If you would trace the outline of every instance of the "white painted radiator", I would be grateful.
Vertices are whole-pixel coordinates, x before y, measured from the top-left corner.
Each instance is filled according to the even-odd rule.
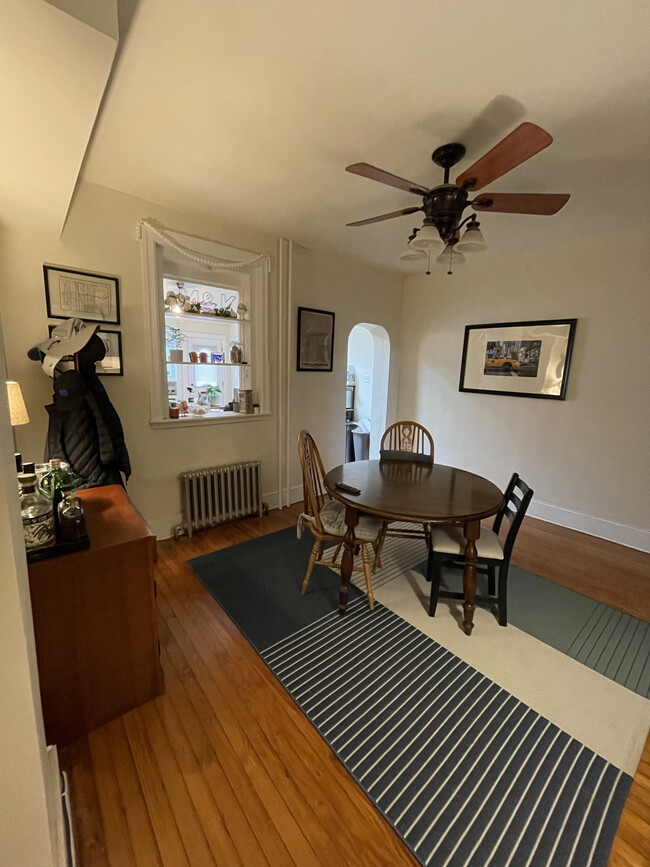
[[[226,466],[213,467],[182,473],[180,477],[183,514],[183,524],[176,530],[176,535],[186,531],[191,539],[193,531],[210,527],[239,518],[263,514],[260,468],[259,460]]]

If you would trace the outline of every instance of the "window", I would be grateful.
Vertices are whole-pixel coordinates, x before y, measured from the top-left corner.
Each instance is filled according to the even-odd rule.
[[[205,424],[251,419],[254,404],[256,414],[268,414],[267,311],[267,289],[268,257],[259,257],[211,242],[156,229],[141,221],[143,227],[144,255],[143,263],[147,290],[151,368],[150,399],[152,426]],[[236,268],[219,267],[219,263],[245,261],[252,258],[259,260]],[[183,251],[189,248],[196,258],[218,261],[207,265],[189,258]]]

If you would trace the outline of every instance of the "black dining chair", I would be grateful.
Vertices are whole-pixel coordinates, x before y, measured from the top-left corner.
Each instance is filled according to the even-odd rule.
[[[497,604],[499,626],[507,626],[507,583],[510,560],[516,537],[534,492],[514,472],[504,494],[504,505],[495,517],[492,529],[482,529],[477,543],[477,572],[488,576],[488,596],[475,596],[476,603]],[[441,588],[442,565],[464,570],[466,540],[461,526],[442,526],[431,529],[427,567],[427,580],[431,582],[429,616],[434,616],[439,598],[464,599],[463,593]],[[503,544],[498,537],[504,518],[508,519],[510,525]],[[498,589],[496,585],[496,571],[498,567]]]

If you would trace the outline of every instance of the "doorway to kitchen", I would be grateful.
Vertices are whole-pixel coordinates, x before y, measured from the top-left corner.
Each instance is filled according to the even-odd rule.
[[[387,331],[381,326],[369,323],[359,323],[351,330],[348,341],[346,396],[346,461],[378,458],[381,438],[386,427],[390,350],[390,341]]]

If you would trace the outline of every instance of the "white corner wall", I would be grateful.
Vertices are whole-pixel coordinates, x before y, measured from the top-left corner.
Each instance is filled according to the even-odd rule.
[[[316,440],[326,470],[343,463],[345,454],[345,394],[348,342],[350,332],[355,325],[372,323],[385,327],[390,340],[390,368],[388,378],[388,419],[394,419],[397,405],[397,388],[400,358],[400,313],[402,305],[403,277],[398,273],[367,266],[343,256],[321,251],[312,251],[294,243],[291,344],[291,398],[289,436],[292,501],[303,498],[297,446],[299,431],[308,428]],[[332,373],[296,372],[296,311],[299,306],[335,311],[334,361]]]
[[[650,423],[650,366],[648,362],[650,226],[643,226],[546,250],[482,262],[478,253],[451,276],[440,270],[429,277],[419,275],[407,278],[404,299],[401,366],[398,414],[421,421],[434,435],[436,461],[477,472],[503,487],[515,470],[536,490],[529,514],[635,547],[646,548],[650,535],[650,463],[648,450]],[[465,325],[473,324],[576,317],[578,322],[565,402],[458,392]]]
[[[0,575],[0,864],[12,867],[35,865],[42,867],[63,863],[63,833],[56,753],[47,755],[41,708],[26,560],[20,518],[19,498],[15,478],[15,466],[5,383],[6,377],[1,326],[0,328],[0,500],[0,548],[3,554]]]

